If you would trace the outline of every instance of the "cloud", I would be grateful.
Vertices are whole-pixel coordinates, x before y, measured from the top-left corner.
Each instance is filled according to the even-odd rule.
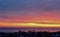
[[[20,16],[39,16],[37,15],[41,16],[45,13],[47,12],[51,13],[53,12],[49,12],[49,11],[53,11],[54,14],[55,13],[56,17],[58,13],[59,15],[60,9],[60,0],[0,0],[0,18],[5,18],[12,17],[17,16],[15,17]],[[57,12],[55,12],[55,11],[56,11]]]

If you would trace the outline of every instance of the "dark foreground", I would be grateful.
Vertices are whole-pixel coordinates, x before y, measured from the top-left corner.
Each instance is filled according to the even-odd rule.
[[[0,32],[0,37],[60,37],[60,31],[58,32],[49,32],[43,31],[45,32],[38,31],[40,32],[30,31],[26,32],[24,31],[20,31],[18,32],[9,32],[11,33],[4,32]]]

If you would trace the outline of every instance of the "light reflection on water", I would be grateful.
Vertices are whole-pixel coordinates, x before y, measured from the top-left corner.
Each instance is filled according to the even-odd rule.
[[[32,30],[39,31],[46,31],[53,32],[60,31],[60,29],[58,28],[49,28],[51,29],[47,28],[29,28],[25,29],[27,28],[19,29],[11,29],[7,28],[9,29],[0,29],[0,32],[18,32],[19,30],[24,31]]]

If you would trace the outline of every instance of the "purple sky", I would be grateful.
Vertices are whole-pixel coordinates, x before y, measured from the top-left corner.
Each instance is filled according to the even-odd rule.
[[[16,22],[22,22],[26,21],[29,22],[33,21],[46,20],[55,20],[59,21],[60,24],[60,0],[0,0],[0,22],[13,22],[11,23]],[[9,23],[9,25],[10,25],[10,24]]]
[[[49,20],[56,20],[59,21],[60,24],[60,0],[0,0],[0,27],[7,26],[8,28],[9,26],[14,26],[14,25],[16,26],[15,24],[13,25],[13,24],[11,25],[11,23],[14,23],[15,22],[16,23],[16,22],[31,22],[31,21],[38,21],[42,19],[42,20],[48,20],[49,19]],[[4,31],[4,28],[2,29],[2,28],[0,28],[1,31],[3,30]],[[5,29],[5,30],[8,30],[9,28],[8,29]],[[12,29],[10,28],[10,29]],[[2,23],[1,22],[2,22]],[[7,23],[6,22],[7,22]],[[9,22],[9,23],[8,22]],[[8,23],[8,24],[7,24]],[[60,25],[59,26],[60,26]],[[52,29],[53,30],[53,29]],[[56,30],[57,30],[57,29]],[[60,29],[59,30],[60,30]]]
[[[14,16],[18,17],[16,16],[20,17],[18,16],[36,16],[34,15],[38,16],[39,15],[40,16],[47,12],[53,14],[55,16],[59,17],[60,15],[59,16],[60,12],[60,0],[0,0],[0,18],[12,18]],[[7,17],[7,15],[8,15],[8,16]]]

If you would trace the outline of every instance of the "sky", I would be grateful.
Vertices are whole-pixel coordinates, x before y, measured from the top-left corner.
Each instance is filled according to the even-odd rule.
[[[60,27],[60,0],[0,0],[0,27],[49,27],[47,26],[52,27],[56,27],[56,26]]]

